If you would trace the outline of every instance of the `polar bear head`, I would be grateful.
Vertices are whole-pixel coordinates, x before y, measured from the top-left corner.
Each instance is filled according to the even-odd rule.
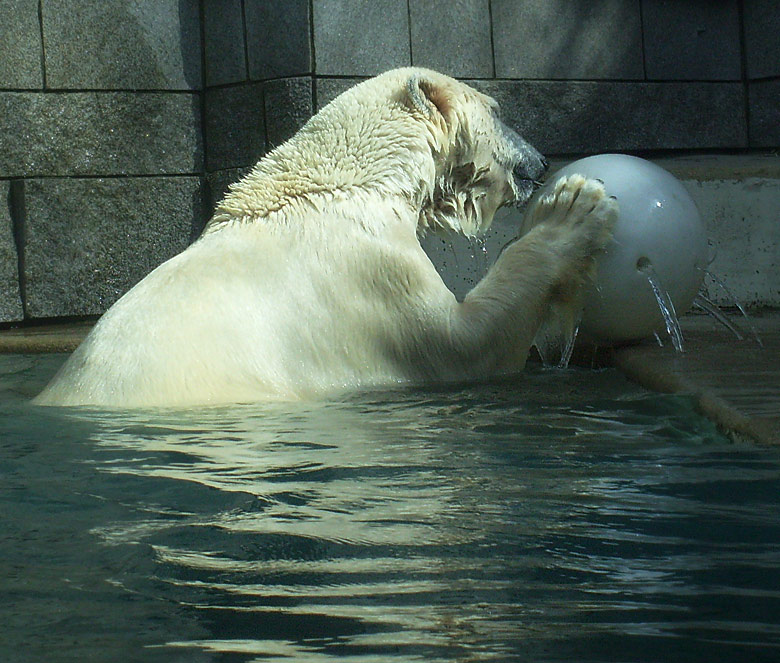
[[[294,137],[268,154],[245,180],[234,187],[215,215],[212,225],[234,218],[256,218],[303,201],[311,208],[321,209],[345,199],[355,204],[362,193],[372,192],[387,200],[400,196],[413,208],[419,235],[429,230],[456,232],[471,236],[486,231],[500,206],[524,203],[531,195],[535,182],[547,168],[543,157],[528,143],[500,121],[497,102],[467,85],[435,71],[419,68],[403,68],[390,71],[352,87],[325,106]]]
[[[345,155],[361,155],[366,149],[373,159],[383,161],[389,187],[401,187],[418,199],[419,211],[418,231],[453,231],[469,235],[484,232],[489,226],[497,209],[506,203],[522,204],[531,196],[535,182],[544,172],[546,164],[541,155],[515,132],[500,121],[498,105],[493,99],[454,79],[434,71],[420,68],[404,68],[390,71],[360,84],[335,99],[319,115],[330,128],[359,127],[360,134]],[[375,165],[364,164],[367,173],[375,172]],[[341,135],[352,136],[348,130]]]
[[[498,104],[491,98],[466,85],[433,72],[421,70],[411,73],[406,83],[406,95],[422,123],[430,125],[429,132],[438,139],[431,144],[436,169],[433,191],[421,207],[420,230],[455,231],[467,235],[481,234],[489,227],[497,209],[506,204],[520,205],[527,201],[547,166],[546,161],[532,146],[500,120]]]

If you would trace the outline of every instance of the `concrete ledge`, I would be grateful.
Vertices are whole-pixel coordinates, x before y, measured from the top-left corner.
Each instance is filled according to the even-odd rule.
[[[20,354],[59,353],[72,352],[77,347],[90,331],[94,323],[90,322],[79,322],[77,323],[48,325],[0,330],[0,354]]]

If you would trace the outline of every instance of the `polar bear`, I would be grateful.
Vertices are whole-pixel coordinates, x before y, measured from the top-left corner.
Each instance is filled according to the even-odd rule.
[[[470,236],[486,230],[499,206],[526,202],[546,165],[538,152],[499,120],[497,102],[462,83],[430,70],[403,67],[351,87],[315,115],[294,137],[265,156],[247,176],[231,187],[197,241],[145,277],[110,308],[35,401],[44,405],[143,406],[180,406],[309,398],[365,387],[478,378],[522,369],[535,335],[552,310],[566,310],[593,269],[594,259],[609,241],[617,207],[598,183],[575,175],[557,182],[551,193],[533,203],[526,216],[527,233],[505,248],[483,280],[461,301],[456,300],[421,247],[418,237],[428,231],[456,231]]]

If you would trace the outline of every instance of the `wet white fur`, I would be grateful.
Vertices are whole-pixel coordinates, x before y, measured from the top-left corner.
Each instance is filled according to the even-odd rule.
[[[535,334],[553,306],[570,302],[609,236],[617,208],[598,184],[574,175],[529,210],[529,232],[505,250],[483,280],[458,303],[420,246],[417,234],[445,227],[469,234],[486,229],[497,207],[517,194],[495,126],[495,103],[467,86],[428,70],[394,70],[349,90],[316,115],[295,137],[264,158],[247,177],[232,187],[199,240],[149,274],[110,309],[36,401],[46,405],[162,406],[309,398],[342,390],[403,382],[473,378],[522,369]],[[410,89],[422,91],[422,98],[410,99]]]

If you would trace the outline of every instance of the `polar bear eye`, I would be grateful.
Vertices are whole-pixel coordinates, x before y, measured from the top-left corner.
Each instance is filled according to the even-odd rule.
[[[493,182],[490,173],[490,166],[486,166],[479,169],[474,173],[471,183],[470,183],[472,187],[489,189]]]
[[[473,182],[473,186],[481,188],[489,188],[493,184],[493,180],[488,173],[478,178]]]

